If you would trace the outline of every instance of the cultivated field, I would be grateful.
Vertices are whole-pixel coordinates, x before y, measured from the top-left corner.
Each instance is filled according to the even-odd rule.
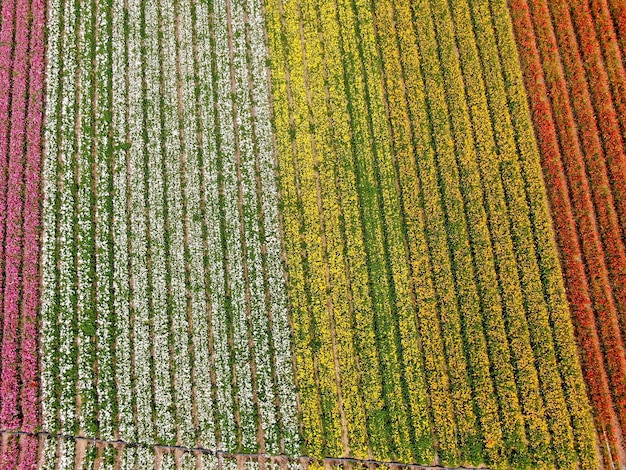
[[[624,151],[624,106],[626,98],[626,74],[612,18],[624,18],[620,2],[599,0],[571,3],[556,1],[510,1],[517,38],[542,158],[542,162],[563,264],[563,270],[591,401],[593,405],[603,454],[607,462],[623,465],[625,461],[622,430],[626,429],[626,356],[623,339],[626,332],[626,254],[625,248],[626,158]],[[559,17],[558,25],[553,19]]]
[[[95,0],[0,0],[0,435],[0,469],[130,469],[301,470],[337,467],[354,470],[417,465],[453,467],[610,469],[626,465],[626,100],[626,4],[619,0]]]
[[[0,4],[1,15],[0,30],[0,335],[1,342],[0,381],[0,430],[19,429],[28,432],[36,431],[40,423],[38,383],[38,320],[40,300],[40,259],[42,155],[42,125],[44,102],[44,45],[45,2],[41,0],[24,1],[2,0]],[[20,444],[2,437],[0,466],[6,469],[17,468],[18,462],[24,468],[32,468],[36,461],[37,440],[30,436],[25,437]]]
[[[298,454],[299,446],[284,278],[280,257],[280,243],[267,85],[262,59],[266,47],[252,21],[260,21],[260,5],[246,1],[208,5],[203,2],[114,2],[102,5],[55,2],[49,18],[48,101],[46,144],[43,275],[45,287],[42,302],[42,359],[43,425],[48,431],[111,440],[220,449],[241,453]],[[74,460],[71,442],[63,459]],[[145,469],[148,461],[136,464]]]
[[[312,454],[334,455],[344,453],[387,460],[433,462],[435,447],[439,462],[448,465],[490,463],[494,465],[595,465],[591,424],[546,204],[539,162],[506,6],[499,2],[400,2],[337,1],[336,5],[306,1],[267,5],[274,106],[297,373],[306,450]]]

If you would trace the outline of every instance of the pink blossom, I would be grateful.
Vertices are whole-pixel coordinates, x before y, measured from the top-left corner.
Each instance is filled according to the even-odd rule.
[[[34,432],[39,424],[38,347],[37,317],[39,308],[40,284],[41,181],[43,100],[44,84],[44,44],[45,6],[43,0],[7,0],[2,3],[2,27],[0,33],[0,89],[9,91],[0,95],[0,322],[1,327],[0,426],[4,429],[19,429],[29,432]],[[5,436],[0,457],[0,469],[31,469],[36,467],[38,440],[35,436]]]
[[[19,0],[16,11],[14,49],[14,61],[12,65],[11,114],[9,152],[9,175],[7,191],[7,206],[5,256],[4,317],[2,344],[2,361],[1,384],[2,405],[0,416],[0,424],[4,430],[19,428],[20,420],[18,404],[19,388],[18,368],[19,364],[18,349],[20,316],[21,276],[23,228],[22,216],[24,197],[24,163],[25,115],[28,72],[29,20],[30,1]]]
[[[31,7],[32,11],[31,39],[30,52],[31,58],[29,82],[29,103],[28,108],[26,180],[25,195],[23,269],[23,293],[21,349],[21,362],[22,390],[21,394],[22,430],[32,432],[39,423],[37,317],[39,309],[40,289],[40,216],[42,195],[41,190],[41,172],[42,150],[41,142],[43,111],[44,71],[44,0],[33,0]]]
[[[20,438],[20,455],[18,465],[18,470],[33,470],[37,468],[37,462],[40,444],[39,440],[36,436],[30,435],[22,435]]]
[[[8,176],[9,116],[9,106],[11,93],[0,93],[0,315],[3,315],[3,294],[2,287],[4,283],[4,248],[6,209],[7,181]],[[2,27],[0,33],[0,90],[11,90],[12,59],[12,49],[14,30],[15,1],[7,0],[2,3]],[[0,324],[2,319],[0,316]]]
[[[19,445],[19,440],[18,436],[12,435],[4,435],[3,438],[2,447],[2,451],[0,457],[0,470],[15,470],[18,466],[18,459],[20,454]]]

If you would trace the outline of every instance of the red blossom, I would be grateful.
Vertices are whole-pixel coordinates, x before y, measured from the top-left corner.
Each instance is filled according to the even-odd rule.
[[[625,267],[619,232],[610,213],[610,190],[607,194],[599,189],[606,187],[607,172],[603,163],[599,134],[588,94],[580,57],[572,40],[573,27],[566,6],[560,1],[551,1],[553,12],[558,11],[561,45],[560,49],[551,21],[548,6],[544,0],[510,0],[509,3],[542,159],[542,164],[556,231],[580,354],[590,397],[595,410],[596,424],[613,449],[612,454],[620,461],[621,455],[615,451],[620,440],[618,417],[611,398],[611,388],[618,398],[624,396],[624,382],[626,363],[607,261],[613,262],[611,274],[621,276],[619,266]]]

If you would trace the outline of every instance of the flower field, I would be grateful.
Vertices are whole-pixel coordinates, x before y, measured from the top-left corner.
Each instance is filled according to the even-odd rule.
[[[513,22],[520,47],[522,67],[532,109],[563,267],[581,359],[604,458],[618,466],[624,466],[623,432],[626,428],[626,362],[624,338],[626,271],[625,233],[624,217],[626,162],[624,150],[623,103],[626,96],[623,84],[626,76],[616,31],[611,16],[618,3],[601,1],[567,3],[532,1],[511,2]],[[562,17],[562,27],[555,28],[551,15]]]
[[[280,243],[269,113],[267,82],[254,61],[248,62],[248,51],[264,47],[262,37],[245,34],[244,16],[260,15],[259,6],[244,1],[208,9],[206,4],[115,1],[103,6],[60,3],[49,14],[48,99],[45,181],[43,281],[41,343],[42,365],[43,426],[54,433],[91,436],[99,439],[223,449],[245,453],[298,454],[298,438],[284,278],[280,261]],[[247,81],[257,75],[261,82],[251,90]]]
[[[626,6],[619,0],[0,0],[0,469],[135,469],[296,470],[448,467],[614,469],[626,467]]]

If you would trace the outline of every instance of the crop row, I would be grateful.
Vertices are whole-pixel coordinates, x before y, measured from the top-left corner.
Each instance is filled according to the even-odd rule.
[[[287,248],[298,375],[306,448],[312,455],[350,453],[357,456],[370,454],[392,457],[394,446],[407,457],[405,443],[410,439],[400,372],[396,339],[377,337],[374,323],[379,320],[384,330],[395,331],[393,305],[382,305],[382,299],[390,296],[390,272],[383,246],[380,201],[375,192],[364,201],[357,188],[365,183],[355,171],[359,157],[373,159],[372,150],[361,136],[361,156],[351,149],[353,137],[348,124],[354,110],[346,108],[342,52],[338,46],[343,42],[333,6],[306,4],[267,5],[271,50],[287,50],[285,64],[272,69],[279,164],[283,175],[281,191],[285,224]],[[382,365],[377,357],[377,348],[389,352]],[[361,125],[367,126],[367,111],[360,110]],[[391,393],[385,389],[393,389],[398,400],[389,400]],[[391,428],[386,428],[387,414],[392,416]],[[362,177],[374,178],[371,168]],[[306,257],[297,247],[305,245]],[[368,211],[367,225],[362,213]],[[365,231],[371,243],[366,245]]]
[[[619,223],[620,176],[611,169],[611,160],[623,153],[619,127],[612,110],[619,108],[624,92],[615,81],[623,72],[623,65],[615,63],[611,56],[618,53],[613,27],[606,22],[607,8],[603,2],[592,2],[595,19],[591,17],[590,5],[583,1],[570,9],[562,2],[509,2],[542,158],[542,163],[555,225],[583,368],[600,436],[606,444],[603,448],[605,458],[619,463],[623,458],[619,449],[623,424],[624,329],[620,322],[623,317],[624,253],[623,235]],[[607,70],[612,82],[614,104],[609,93]],[[558,29],[552,24],[551,14],[561,18]],[[593,61],[593,70],[584,68],[586,61]],[[595,37],[594,27],[600,28],[599,40]]]
[[[38,458],[41,448],[41,442],[36,436],[30,435],[10,435],[8,434],[3,436],[0,448],[0,464],[3,468],[7,468],[23,470],[29,470],[37,468]]]
[[[53,431],[134,442],[187,445],[243,452],[298,453],[298,438],[284,278],[280,258],[280,238],[272,142],[268,126],[269,96],[263,58],[265,52],[260,5],[255,0],[209,3],[184,0],[175,2],[110,0],[82,4],[61,0],[51,2],[49,24],[43,268],[42,327],[44,428]]]
[[[59,468],[100,468],[108,470],[116,468],[127,470],[151,468],[165,470],[192,470],[196,469],[213,470],[254,470],[262,467],[258,460],[241,456],[216,454],[205,451],[200,452],[154,447],[111,445],[111,443],[89,441],[84,439],[72,439],[42,435],[38,437],[26,434],[21,436],[15,435],[6,435],[3,439],[0,462],[5,468],[36,468],[44,470]],[[289,466],[295,470],[302,466],[297,462],[266,462],[262,468],[277,468]]]
[[[624,93],[626,87],[617,0],[509,0],[510,12],[504,0],[278,0],[173,1],[103,0],[96,2],[49,1],[44,180],[43,286],[41,316],[43,427],[51,432],[141,443],[122,450],[63,439],[47,440],[39,462],[45,469],[79,465],[130,468],[256,467],[257,463],[173,453],[141,445],[167,444],[249,453],[327,456],[455,465],[596,467],[593,426],[567,302],[572,305],[573,321],[605,459],[621,463],[626,400],[625,306],[626,300]],[[44,7],[42,0],[1,0],[0,83],[12,92],[0,95],[0,175],[1,427],[31,431],[38,427],[37,347]],[[32,468],[36,441],[28,436],[2,438],[1,466]],[[563,18],[564,28],[553,29],[553,17]],[[557,250],[548,203],[555,218]],[[568,290],[563,288],[559,253]]]
[[[595,460],[591,422],[569,317],[530,118],[506,5],[501,2],[342,2],[302,2],[266,2],[276,131],[298,383],[301,399],[305,451],[313,455],[341,452],[430,463],[436,451],[442,464],[489,462],[497,466],[548,465],[555,461],[593,467]],[[359,305],[369,306],[367,317],[359,316]],[[351,392],[361,382],[361,395]],[[357,418],[362,411],[366,427]]]
[[[0,450],[0,464],[9,468],[53,470],[57,468],[93,468],[131,470],[141,470],[149,467],[158,470],[286,470],[350,468],[356,470],[387,468],[387,464],[383,462],[365,461],[353,459],[343,461],[337,458],[328,458],[318,460],[305,457],[297,458],[288,458],[283,455],[275,456],[248,454],[232,454],[212,451],[202,448],[175,448],[163,446],[149,446],[126,444],[116,441],[98,441],[82,438],[44,434],[14,434],[9,432],[3,434]],[[401,469],[407,464],[396,464]]]
[[[560,273],[555,269],[556,257],[549,225],[541,181],[536,178],[539,168],[528,116],[524,114],[525,98],[517,76],[508,17],[501,4],[476,1],[452,3],[451,18],[456,27],[456,45],[460,53],[460,65],[455,65],[457,55],[445,23],[437,21],[446,10],[433,7],[443,74],[447,82],[449,110],[458,155],[460,144],[471,136],[467,113],[474,131],[477,163],[467,159],[469,151],[461,151],[458,160],[470,238],[476,260],[479,291],[483,296],[483,309],[493,309],[497,299],[488,293],[494,282],[487,263],[490,241],[501,286],[504,322],[509,324],[508,332],[513,363],[517,370],[534,354],[541,388],[534,392],[532,375],[517,379],[517,386],[523,389],[530,385],[529,396],[522,392],[522,409],[530,411],[528,436],[531,458],[541,460],[545,454],[545,424],[541,423],[541,405],[538,394],[544,396],[547,422],[557,460],[563,462],[578,458],[583,465],[593,465],[593,451],[587,410],[576,406],[584,396],[563,294],[560,290]],[[508,426],[507,419],[516,420],[514,407],[503,420],[502,431],[507,445],[525,445],[518,425]],[[567,419],[568,411],[572,418],[574,437],[559,427]],[[481,226],[481,201],[484,206],[491,238]],[[491,345],[505,339],[492,334],[492,327],[486,327]],[[530,334],[530,350],[523,335],[526,327]],[[466,94],[467,109],[459,99],[463,94],[463,82]],[[471,193],[482,179],[482,192]],[[506,388],[496,382],[500,394]],[[501,183],[495,179],[499,166]],[[478,371],[469,362],[475,378]],[[483,432],[489,432],[483,417]],[[501,320],[485,315],[490,322]],[[512,455],[523,459],[517,449]],[[517,269],[519,280],[511,276]],[[505,369],[498,381],[508,375]],[[574,453],[574,442],[579,452],[578,456]],[[500,404],[508,398],[500,396]],[[489,354],[493,359],[499,352]]]
[[[3,90],[0,99],[0,327],[1,356],[0,399],[0,428],[5,429],[24,429],[32,433],[40,422],[38,391],[38,311],[40,290],[39,267],[40,240],[42,135],[44,70],[44,5],[41,0],[27,1],[9,1],[1,3],[2,21],[0,25],[0,85]],[[8,460],[5,468],[29,468],[31,457],[26,450],[21,454],[16,444],[11,443],[3,458]]]
[[[621,57],[617,51],[613,25],[607,6],[600,0],[549,5],[553,9],[569,7],[572,24],[575,29],[580,53],[579,59],[583,65],[598,125],[602,136],[607,167],[616,210],[622,235],[626,221],[626,158],[624,143],[626,132],[626,75]],[[624,309],[624,290],[622,282],[616,289],[616,297],[620,306]],[[622,324],[623,334],[626,329]]]

